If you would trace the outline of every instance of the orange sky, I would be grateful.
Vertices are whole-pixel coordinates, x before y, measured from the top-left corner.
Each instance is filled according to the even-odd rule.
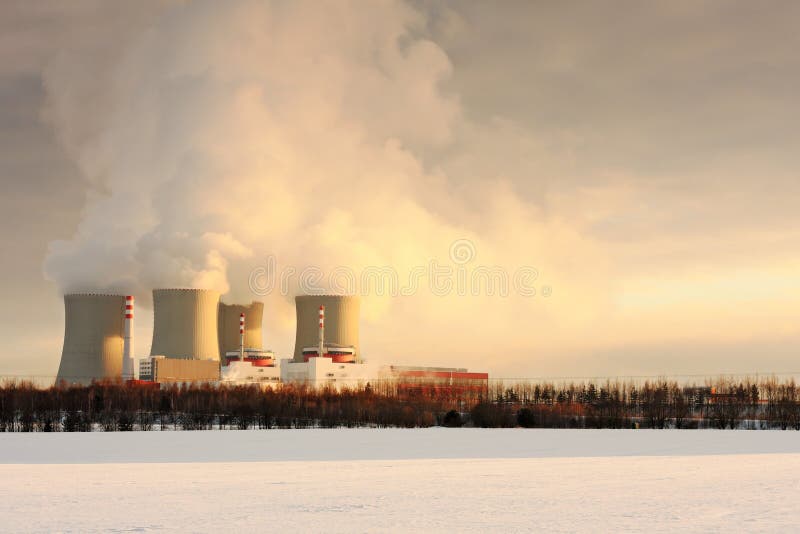
[[[11,2],[0,8],[0,171],[6,187],[0,202],[7,221],[0,231],[12,261],[4,261],[0,374],[54,375],[63,331],[61,291],[132,291],[143,306],[137,326],[139,350],[150,347],[149,288],[189,286],[221,289],[228,301],[257,299],[248,286],[250,274],[274,257],[279,272],[316,268],[322,273],[391,269],[402,282],[432,262],[468,273],[486,267],[509,274],[536,268],[535,296],[448,292],[431,290],[428,269],[411,295],[387,297],[365,289],[362,328],[364,357],[386,362],[468,366],[500,376],[569,376],[770,372],[798,371],[800,272],[797,85],[799,70],[796,3],[777,3],[768,11],[744,2],[566,5],[508,2],[500,9],[484,3],[320,2],[166,2],[119,6],[87,1],[66,4]],[[297,274],[283,296],[278,289],[264,296],[266,344],[284,356],[292,351],[294,322],[291,295],[301,290]],[[467,242],[475,254],[462,264],[452,260],[452,243]]]

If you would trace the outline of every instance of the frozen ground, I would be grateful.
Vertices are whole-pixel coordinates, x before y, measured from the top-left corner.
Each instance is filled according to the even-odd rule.
[[[84,434],[0,434],[0,531],[176,530],[205,532],[250,531],[550,531],[792,531],[800,522],[796,504],[800,490],[800,432],[739,431],[595,431],[430,429],[422,430],[323,430]]]
[[[800,453],[800,432],[786,431],[636,430],[459,429],[429,428],[425,429],[333,429],[170,432],[94,433],[18,433],[0,434],[0,463],[56,463],[205,462],[244,462],[310,460],[368,460],[577,457],[612,456],[683,456],[733,454]]]

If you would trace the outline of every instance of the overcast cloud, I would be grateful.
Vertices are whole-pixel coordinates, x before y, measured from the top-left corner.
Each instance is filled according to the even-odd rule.
[[[437,297],[427,292],[396,299],[367,297],[362,328],[364,357],[380,360],[487,368],[494,376],[655,374],[798,371],[800,279],[799,139],[796,88],[800,79],[798,3],[686,2],[487,3],[161,2],[118,4],[87,2],[5,2],[0,9],[0,163],[3,245],[0,375],[55,375],[63,330],[62,290],[131,290],[146,303],[146,290],[157,285],[213,286],[229,292],[227,300],[248,300],[247,274],[272,254],[283,267],[392,265],[402,274],[432,258],[446,259],[450,242],[466,237],[476,245],[478,263],[505,267],[536,266],[552,297]],[[267,296],[266,344],[283,355],[291,352],[293,317],[290,298]],[[145,311],[136,328],[141,351],[149,347],[150,325]]]

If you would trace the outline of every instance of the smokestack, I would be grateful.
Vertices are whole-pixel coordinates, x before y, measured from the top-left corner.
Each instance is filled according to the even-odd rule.
[[[220,359],[224,361],[226,353],[235,351],[239,352],[241,341],[238,329],[240,316],[243,312],[247,319],[245,328],[244,339],[245,348],[263,349],[262,330],[264,303],[258,301],[254,301],[248,305],[220,303],[218,323],[219,347]]]
[[[162,355],[170,358],[212,360],[219,361],[218,312],[220,295],[218,291],[199,289],[154,289],[153,293],[154,313],[154,325],[151,355]]]
[[[323,357],[324,353],[324,305],[320,305],[319,310],[319,340],[318,357]]]
[[[240,358],[243,363],[244,361],[244,344],[245,322],[245,314],[241,312],[240,317],[240,326],[239,330],[240,336]]]
[[[122,376],[123,380],[131,380],[135,378],[134,373],[135,373],[134,358],[133,354],[134,350],[133,339],[133,323],[134,297],[130,295],[126,296],[123,347],[123,363]]]
[[[125,298],[120,295],[80,294],[69,294],[64,296],[65,314],[65,331],[62,355],[56,381],[64,381],[71,384],[89,384],[92,380],[117,379],[121,376],[123,355],[124,315]]]
[[[319,318],[320,307],[324,307],[324,342],[328,348],[337,346],[354,348],[357,360],[359,356],[359,324],[360,302],[358,296],[326,295],[303,295],[295,297],[296,307],[296,337],[293,361],[298,362],[304,362],[303,348],[319,346],[321,328],[314,329],[310,328]]]

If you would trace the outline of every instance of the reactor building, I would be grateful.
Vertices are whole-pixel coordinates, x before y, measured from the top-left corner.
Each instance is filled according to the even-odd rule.
[[[296,297],[296,344],[293,358],[282,360],[280,370],[282,383],[301,383],[313,386],[355,387],[377,377],[379,368],[372,364],[363,362],[359,350],[359,324],[360,302],[357,296],[325,295],[304,295]]]
[[[68,294],[64,296],[65,314],[65,331],[62,354],[56,381],[72,384],[89,384],[93,379],[118,378],[122,375],[123,361],[125,296],[104,294]]]
[[[358,296],[328,295],[303,295],[295,297],[296,307],[296,337],[294,355],[292,361],[300,363],[308,360],[308,350],[319,346],[318,316],[320,307],[324,307],[324,334],[326,347],[334,348],[349,349],[354,356],[356,362],[361,361],[359,349],[359,326],[360,302]]]
[[[154,323],[151,356],[163,356],[167,358],[182,359],[211,360],[219,361],[220,356],[218,328],[218,320],[220,293],[214,290],[198,289],[153,289]]]

